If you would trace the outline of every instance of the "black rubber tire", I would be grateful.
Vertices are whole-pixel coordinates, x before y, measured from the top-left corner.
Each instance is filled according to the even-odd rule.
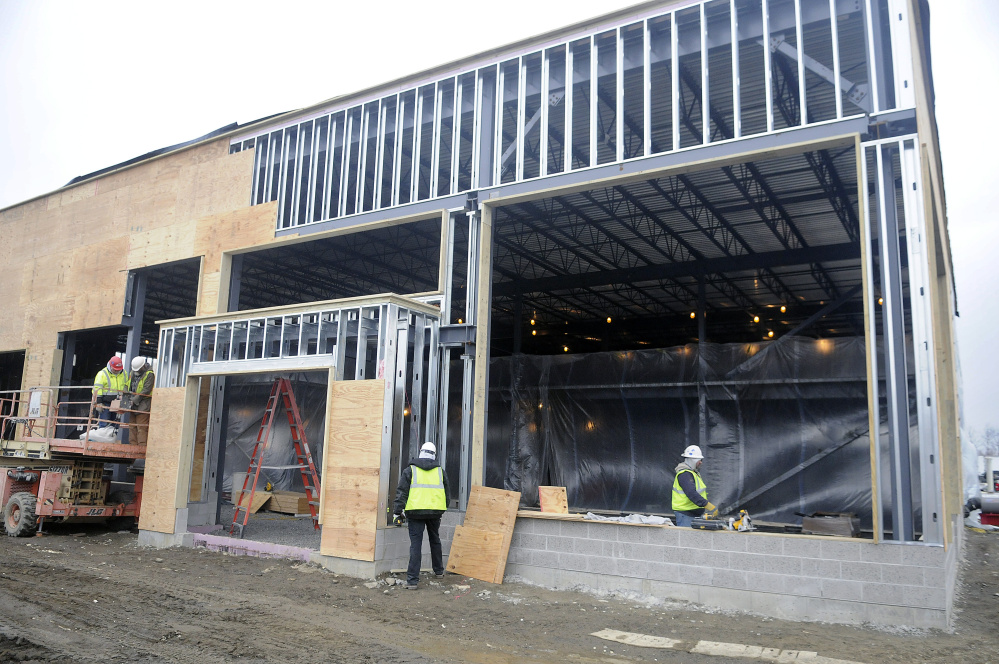
[[[113,530],[128,530],[135,526],[137,522],[136,518],[131,516],[120,516],[116,517],[109,517],[106,521],[106,525]],[[135,500],[135,496],[134,492],[128,491],[116,491],[109,494],[105,504],[115,506],[119,504],[129,504]]]
[[[37,529],[37,517],[35,512],[36,504],[36,497],[32,494],[25,492],[13,494],[3,509],[4,528],[7,535],[13,537],[24,537],[33,535]]]

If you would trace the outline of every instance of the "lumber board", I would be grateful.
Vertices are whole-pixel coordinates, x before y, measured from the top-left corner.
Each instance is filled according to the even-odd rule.
[[[457,530],[451,546],[448,562],[448,570],[499,585],[502,581],[520,500],[520,493],[474,485],[472,485],[463,525],[460,527],[466,536],[459,538]],[[480,533],[489,533],[488,537]]]
[[[249,513],[254,514],[264,507],[264,505],[269,503],[272,497],[272,492],[258,490],[253,493],[253,498],[249,505]],[[243,492],[238,492],[233,500],[233,504],[239,504],[238,502]],[[248,490],[246,494],[250,493]]]
[[[151,403],[149,432],[148,436],[142,502],[139,521],[140,529],[172,534],[175,528],[176,510],[175,506],[178,488],[178,474],[182,444],[183,424],[187,387],[174,387],[170,388],[154,388]]]
[[[564,514],[568,514],[567,493],[565,487],[543,486],[539,486],[539,500],[541,511],[546,512]]]
[[[499,557],[495,554],[502,546],[504,533],[465,526],[456,526],[446,569],[454,573],[494,583],[501,583],[507,556]]]
[[[373,380],[330,382],[326,429],[328,435],[324,451],[323,511],[320,551],[323,555],[374,562],[378,513],[379,481],[381,458],[385,380]]]
[[[271,492],[271,499],[266,509],[270,511],[292,514],[302,514],[309,513],[309,505],[308,496],[303,492],[295,492],[275,490]]]
[[[195,436],[192,460],[191,485],[189,498],[191,502],[201,501],[202,497],[202,483],[204,471],[205,452],[209,415],[209,407],[212,381],[209,376],[200,381],[200,388],[197,409],[197,424],[195,430]]]

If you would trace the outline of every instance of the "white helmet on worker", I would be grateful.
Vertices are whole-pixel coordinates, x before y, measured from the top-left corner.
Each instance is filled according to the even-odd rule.
[[[433,443],[428,441],[423,444],[420,451],[420,458],[436,458],[436,447]]]
[[[135,356],[131,361],[131,371],[140,371],[143,367],[148,365],[148,361],[145,357],[139,356]]]
[[[701,449],[698,445],[691,445],[686,448],[682,454],[682,457],[691,459],[700,460],[704,459]]]

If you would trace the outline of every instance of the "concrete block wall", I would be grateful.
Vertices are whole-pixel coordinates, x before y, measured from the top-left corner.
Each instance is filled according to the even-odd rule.
[[[404,526],[396,528],[379,529],[376,534],[375,561],[375,575],[385,573],[392,569],[403,569],[408,567],[410,543],[408,527]],[[463,518],[463,514],[454,510],[447,511],[442,519],[440,531],[444,561],[446,563],[455,528]],[[430,550],[428,537],[425,532],[422,550],[423,555],[421,568],[431,568]]]
[[[958,548],[915,544],[907,545],[805,536],[703,531],[665,527],[643,527],[612,523],[518,518],[505,572],[548,587],[638,592],[642,594],[752,612],[785,619],[949,628]]]

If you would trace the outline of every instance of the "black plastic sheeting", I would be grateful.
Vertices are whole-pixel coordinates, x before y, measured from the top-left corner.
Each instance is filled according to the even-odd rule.
[[[290,379],[315,467],[321,477],[327,394],[328,371],[285,374],[267,374],[226,377],[225,405],[227,416],[227,424],[224,441],[225,457],[223,484],[223,491],[232,491],[232,473],[238,472],[246,473],[275,378],[283,376]],[[271,432],[271,441],[262,461],[264,466],[285,466],[297,463],[289,425],[283,406],[279,406]],[[269,480],[277,490],[304,491],[300,469],[272,470],[262,468],[257,489],[262,489]]]
[[[571,509],[671,514],[671,492],[675,467],[687,445],[701,444],[706,458],[701,470],[711,500],[722,508],[743,507],[756,519],[787,523],[801,523],[795,512],[855,512],[871,528],[871,481],[865,349],[864,338],[812,339],[788,336],[778,341],[743,344],[704,344],[662,349],[555,356],[516,355],[491,360],[486,482],[489,486],[521,491],[523,506],[538,505],[538,485],[566,486]],[[832,448],[838,448],[747,502],[745,498],[774,479]]]

